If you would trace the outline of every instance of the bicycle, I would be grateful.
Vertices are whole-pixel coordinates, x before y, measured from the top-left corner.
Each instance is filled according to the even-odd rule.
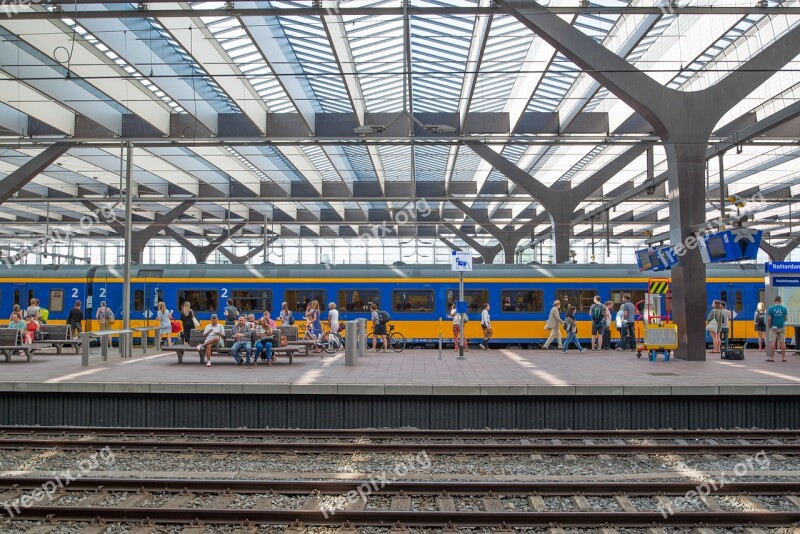
[[[331,354],[335,353],[342,349],[343,345],[342,341],[338,334],[323,330],[319,335],[315,335],[310,329],[306,329],[306,338],[311,339],[317,342],[314,346],[319,347],[321,351]]]
[[[392,349],[395,352],[401,352],[405,349],[406,345],[406,338],[399,332],[395,330],[395,325],[386,325],[388,326],[387,330],[388,348]],[[374,336],[374,330],[369,334]]]

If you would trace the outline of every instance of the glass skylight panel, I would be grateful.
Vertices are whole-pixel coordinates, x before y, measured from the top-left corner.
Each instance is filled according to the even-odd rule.
[[[324,150],[318,146],[303,146],[301,149],[314,166],[317,171],[322,175],[323,181],[328,182],[341,182],[342,178],[333,165]]]
[[[436,145],[416,144],[415,149],[416,181],[421,182],[443,182],[445,174],[449,151],[449,147],[444,145]]]
[[[252,41],[246,33],[236,17],[201,17],[207,28],[230,57],[233,62],[243,73],[245,77],[264,101],[271,112],[278,113],[287,113],[296,111],[293,103],[287,96],[274,74]],[[202,11],[204,3],[197,4],[192,3],[192,10]]]
[[[357,180],[374,182],[378,181],[378,179],[370,156],[367,147],[360,145],[344,145],[342,148],[344,153],[348,160]]]
[[[138,82],[159,99],[170,107],[175,113],[186,114],[186,110],[162,91],[147,77],[112,51],[96,37],[83,27],[77,24],[75,20],[68,18],[63,18],[62,21],[85,40],[128,73],[130,77]],[[52,6],[47,6],[48,9],[52,10]]]
[[[594,158],[605,150],[606,145],[601,144],[593,148],[587,153],[557,180],[561,182],[571,181],[572,177],[590,163]]]
[[[533,32],[511,16],[496,15],[492,23],[486,44],[480,70],[474,91],[470,110],[477,112],[502,112],[534,37]]]
[[[442,16],[433,18],[417,17],[411,19],[411,46],[414,110],[434,112],[457,112],[463,82],[465,69],[473,33],[475,17],[446,17]]]
[[[454,165],[452,175],[450,179],[452,181],[473,181],[475,176],[475,171],[483,160],[474,152],[466,147],[461,147],[458,152]]]
[[[407,145],[388,145],[380,146],[379,151],[382,163],[385,171],[386,181],[411,181],[411,144]]]

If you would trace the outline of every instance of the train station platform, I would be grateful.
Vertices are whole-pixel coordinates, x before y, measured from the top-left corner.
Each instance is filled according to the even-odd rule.
[[[488,426],[502,428],[579,428],[663,426],[682,427],[751,426],[780,427],[800,423],[800,356],[789,350],[786,363],[765,361],[765,353],[748,349],[745,361],[727,361],[709,353],[707,362],[637,358],[634,352],[570,352],[510,349],[482,350],[474,348],[460,361],[452,350],[443,351],[440,359],[438,350],[408,349],[401,353],[369,353],[350,368],[344,365],[344,355],[296,355],[291,366],[284,359],[272,366],[238,367],[230,356],[216,356],[211,367],[202,366],[195,354],[187,354],[182,365],[172,351],[81,367],[79,355],[38,353],[30,364],[19,357],[8,363],[0,362],[0,424],[91,424],[115,426],[262,426],[333,427],[412,426],[438,428]]]

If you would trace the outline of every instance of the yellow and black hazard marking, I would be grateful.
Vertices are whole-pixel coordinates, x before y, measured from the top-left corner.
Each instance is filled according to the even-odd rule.
[[[650,280],[648,283],[648,292],[652,294],[665,294],[669,293],[670,287],[670,280],[666,279],[667,280]]]

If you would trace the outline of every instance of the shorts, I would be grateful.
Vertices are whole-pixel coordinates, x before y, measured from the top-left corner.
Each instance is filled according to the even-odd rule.
[[[219,336],[215,334],[210,336],[205,339],[204,344],[205,344],[212,340],[213,339],[217,339],[217,341],[215,344],[217,348],[223,348],[225,347],[225,343],[224,338],[219,337]]]
[[[592,322],[591,331],[591,335],[602,335],[605,329],[605,325]]]
[[[755,326],[755,330],[758,332],[765,332],[766,330],[766,325],[764,324],[756,324]]]
[[[387,329],[386,324],[382,323],[381,323],[374,325],[374,335],[387,335]]]
[[[779,328],[771,328],[770,330],[770,334],[773,338],[774,339],[781,341],[779,340],[785,340],[786,336],[786,329],[785,327],[781,327]]]

